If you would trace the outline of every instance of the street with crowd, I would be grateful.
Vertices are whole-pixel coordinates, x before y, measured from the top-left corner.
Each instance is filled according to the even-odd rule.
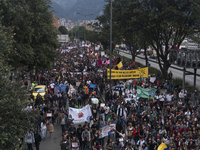
[[[173,73],[170,72],[167,79],[161,81],[161,74],[149,74],[147,78],[123,79],[119,79],[111,80],[111,88],[110,81],[107,77],[107,69],[110,63],[108,55],[104,51],[96,50],[89,44],[85,47],[81,47],[80,43],[74,43],[70,42],[63,44],[59,51],[60,53],[58,59],[53,66],[53,70],[49,71],[41,71],[37,73],[30,72],[30,78],[33,88],[42,85],[46,86],[45,94],[41,95],[39,91],[34,95],[31,91],[30,99],[33,103],[25,108],[39,110],[40,114],[35,130],[28,132],[24,140],[27,144],[28,150],[35,148],[39,150],[40,144],[49,136],[51,137],[54,132],[54,126],[60,126],[60,142],[60,150],[70,149],[75,150],[85,149],[96,150],[156,150],[161,143],[165,143],[169,150],[196,150],[200,149],[200,118],[199,95],[196,90],[192,99],[188,95],[187,91],[181,88],[181,85],[174,85],[173,80]],[[92,114],[88,121],[77,124],[73,123],[74,118],[69,113],[69,107],[80,109],[89,104]],[[149,89],[155,88],[155,96],[146,98],[138,97],[137,92],[138,87]],[[102,128],[115,123],[116,126],[114,130],[116,134],[101,137]],[[122,70],[128,70],[139,69],[135,62],[122,61]],[[111,62],[114,69],[121,69],[115,67],[122,59],[113,56]],[[66,85],[64,91],[60,92],[54,88]],[[95,105],[92,101],[92,98],[96,98],[100,101]],[[94,88],[89,85],[96,85]]]

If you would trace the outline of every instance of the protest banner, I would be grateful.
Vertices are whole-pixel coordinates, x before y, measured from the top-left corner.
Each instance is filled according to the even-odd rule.
[[[66,87],[68,86],[69,88],[69,85],[68,84],[64,84],[62,85],[54,85],[54,93],[59,93],[57,92],[62,93],[63,91],[66,95]]]
[[[71,115],[73,120],[74,125],[75,124],[82,123],[86,121],[90,121],[89,120],[92,115],[92,113],[89,105],[87,105],[81,109],[77,109],[75,108],[69,107],[69,115]]]
[[[150,94],[151,95],[153,99],[155,96],[155,88],[147,89],[142,88],[138,86],[137,87],[137,97],[145,98],[149,98]]]
[[[142,68],[131,70],[116,70],[112,69],[111,72],[111,79],[124,79],[139,78],[147,78],[148,76],[148,67],[144,67],[146,68]],[[110,79],[110,69],[107,69],[107,78]]]
[[[115,131],[116,127],[116,124],[111,124],[106,126],[105,126],[102,128],[102,132],[101,136],[103,137],[117,133]]]

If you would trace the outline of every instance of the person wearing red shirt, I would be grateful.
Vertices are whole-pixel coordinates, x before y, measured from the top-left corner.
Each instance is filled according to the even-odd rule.
[[[185,124],[182,129],[181,127],[180,133],[183,134],[181,133],[185,134],[188,134],[189,130]]]
[[[135,138],[136,134],[140,135],[140,127],[139,129],[137,125],[133,130],[133,135]]]

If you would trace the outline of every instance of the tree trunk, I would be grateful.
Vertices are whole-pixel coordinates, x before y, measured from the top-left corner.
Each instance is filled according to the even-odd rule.
[[[133,52],[131,52],[132,57],[132,61],[135,61],[135,53]]]
[[[148,64],[148,59],[146,49],[146,42],[144,40],[144,50],[146,63],[146,67]]]
[[[164,65],[163,63],[163,68],[161,70],[163,77],[163,79],[167,80],[168,78],[168,73],[169,65],[170,67],[168,60],[167,62],[167,57],[164,61],[163,59]]]

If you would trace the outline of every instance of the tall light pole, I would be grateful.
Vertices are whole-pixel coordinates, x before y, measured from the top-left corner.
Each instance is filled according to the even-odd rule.
[[[111,76],[112,62],[112,58],[111,60],[112,56],[112,0],[111,0],[111,4],[110,13],[110,67],[109,65],[110,69],[110,93],[111,91]]]

